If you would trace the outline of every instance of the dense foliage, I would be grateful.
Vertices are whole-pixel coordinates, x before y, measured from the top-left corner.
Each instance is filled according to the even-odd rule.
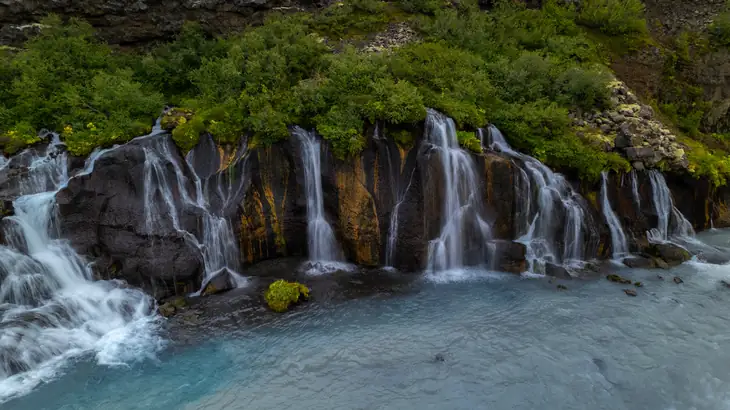
[[[412,135],[403,130],[425,118],[427,106],[455,118],[462,146],[479,151],[473,131],[491,122],[498,126],[514,146],[552,165],[587,179],[596,179],[603,169],[624,169],[629,165],[617,155],[604,152],[577,136],[567,117],[570,109],[599,110],[608,104],[610,78],[600,46],[589,32],[595,29],[608,36],[642,36],[647,29],[640,0],[585,0],[576,9],[568,2],[544,1],[541,9],[530,9],[512,1],[495,1],[492,9],[482,12],[473,0],[454,3],[441,0],[353,0],[338,2],[320,12],[270,16],[264,24],[227,38],[209,38],[195,24],[187,24],[175,40],[141,52],[121,52],[97,41],[87,23],[72,20],[65,25],[52,18],[43,23],[48,27],[17,52],[0,50],[0,143],[7,153],[37,141],[41,128],[59,132],[74,154],[86,154],[95,147],[113,144],[144,133],[166,103],[194,113],[180,120],[172,136],[184,151],[195,145],[201,133],[208,132],[224,143],[248,134],[253,144],[268,144],[289,137],[288,127],[295,124],[318,130],[339,157],[357,154],[365,145],[364,130],[377,121],[400,145],[412,144]],[[417,31],[420,41],[382,52],[364,52],[351,45],[395,22],[405,22]]]
[[[151,127],[151,121],[159,112],[164,102],[161,94],[147,90],[138,82],[134,81],[132,70],[118,63],[118,59],[114,58],[109,47],[95,40],[90,25],[74,20],[63,26],[57,19],[51,18],[44,22],[48,27],[38,36],[28,42],[25,49],[3,61],[0,115],[0,142],[5,141],[4,148],[6,152],[13,152],[25,144],[34,142],[41,128],[62,132],[70,151],[77,154],[85,154],[95,147],[125,140],[141,134]]]

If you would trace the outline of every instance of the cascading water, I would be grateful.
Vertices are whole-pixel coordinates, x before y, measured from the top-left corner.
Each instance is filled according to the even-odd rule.
[[[157,335],[157,318],[154,314],[154,301],[139,290],[128,288],[118,281],[93,281],[92,271],[82,257],[75,252],[68,241],[59,238],[56,221],[55,194],[69,182],[67,156],[62,145],[55,136],[44,154],[35,156],[21,184],[23,196],[18,197],[13,204],[15,214],[3,220],[7,245],[0,246],[0,391],[0,403],[28,391],[38,384],[51,379],[68,359],[90,353],[102,364],[119,364],[151,356],[161,348],[162,341]],[[94,161],[101,155],[97,153],[90,157],[82,173],[92,169]],[[32,156],[32,150],[24,153]]]
[[[397,201],[391,212],[389,229],[388,234],[388,240],[386,246],[386,265],[392,267],[395,263],[398,228],[398,221],[399,209],[405,200],[408,192],[411,186],[415,169],[412,172],[405,190],[399,192],[396,198]]]
[[[656,170],[650,170],[649,174],[652,191],[652,200],[658,219],[658,226],[650,230],[647,234],[648,239],[653,242],[666,242],[675,239],[682,241],[692,241],[695,235],[692,225],[674,205],[669,188],[662,173]]]
[[[149,234],[169,229],[168,223],[194,247],[200,251],[205,269],[201,290],[205,288],[209,281],[221,274],[228,275],[229,286],[240,287],[246,285],[246,279],[239,274],[240,264],[238,256],[238,246],[229,218],[214,213],[204,192],[202,182],[191,163],[193,157],[189,155],[184,163],[179,163],[171,139],[166,136],[143,137],[145,144],[144,183],[145,199],[144,204],[145,226]],[[180,221],[182,212],[191,211],[197,215],[203,226],[198,235],[185,230]],[[170,178],[167,168],[168,164],[173,168],[174,178]],[[192,181],[193,192],[188,191],[188,181]]]
[[[602,205],[601,203],[602,210],[611,234],[612,250],[612,257],[617,260],[628,255],[629,249],[627,239],[619,220],[612,208],[608,197],[607,174],[604,170],[602,174],[602,185],[601,189]]]
[[[491,125],[488,131],[489,149],[501,152],[514,160],[521,170],[521,180],[517,187],[517,197],[520,204],[519,218],[517,218],[518,240],[527,246],[527,257],[530,270],[534,272],[544,272],[545,263],[580,265],[583,258],[584,233],[583,224],[586,214],[582,199],[567,182],[562,175],[555,173],[536,159],[513,150],[499,130]],[[560,243],[564,245],[561,253],[556,245]],[[485,133],[481,131],[483,141]]]
[[[630,173],[631,179],[631,184],[633,200],[635,206],[638,213],[641,213],[641,198],[639,192],[639,187],[637,175],[637,171],[633,169]]]
[[[342,262],[342,253],[334,235],[332,228],[325,217],[322,181],[320,151],[320,142],[314,132],[308,132],[301,128],[296,127],[293,132],[294,137],[300,142],[305,178],[305,185],[307,201],[307,211],[308,227],[307,231],[309,260],[314,265],[311,272],[330,270],[331,266],[337,266],[331,262]]]
[[[473,248],[480,249],[481,257],[478,263],[485,263],[489,260],[487,241],[491,240],[491,227],[482,217],[482,203],[475,166],[469,153],[460,148],[453,120],[433,110],[429,110],[426,122],[424,146],[426,153],[438,155],[444,179],[443,194],[442,223],[440,236],[429,243],[428,263],[427,270],[432,272],[465,267],[465,252]],[[477,235],[468,235],[473,232]]]

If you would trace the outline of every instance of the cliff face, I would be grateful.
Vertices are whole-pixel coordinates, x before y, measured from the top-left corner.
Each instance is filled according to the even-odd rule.
[[[244,139],[238,146],[217,146],[207,136],[189,153],[183,157],[166,134],[136,140],[100,155],[90,173],[73,178],[57,195],[60,233],[82,254],[93,260],[98,276],[123,279],[157,296],[194,291],[200,286],[206,265],[205,248],[214,243],[201,241],[210,228],[211,214],[219,221],[229,220],[243,273],[249,265],[277,257],[307,257],[307,204],[302,158],[298,142],[292,139],[266,147],[246,147]],[[439,235],[443,218],[444,179],[439,159],[423,151],[419,136],[411,148],[400,147],[388,138],[370,136],[366,149],[358,156],[345,161],[333,157],[326,143],[321,145],[322,175],[325,213],[348,261],[363,266],[392,265],[404,271],[420,271],[425,268],[430,241]],[[535,195],[534,187],[526,191],[521,181],[525,173],[514,160],[495,151],[471,155],[478,178],[478,195],[486,211],[485,219],[491,224],[494,269],[518,273],[526,270],[525,246],[514,242],[529,222],[522,212],[526,195]],[[646,231],[657,223],[648,174],[637,172],[638,203],[635,199],[629,174],[609,175],[608,197],[627,234],[632,251],[645,246]],[[697,229],[730,226],[729,190],[712,190],[707,182],[673,174],[665,174],[676,205]],[[600,185],[583,185],[581,191],[588,201],[582,224],[587,233],[582,247],[586,259],[610,257],[611,238],[601,211]],[[17,177],[26,174],[29,165],[21,153],[0,171],[0,188],[5,203],[13,199]],[[557,226],[564,226],[558,208],[553,217]],[[71,168],[81,168],[80,158],[70,162]],[[396,235],[390,235],[394,221],[398,227]],[[423,131],[417,127],[412,131],[415,137]]]
[[[171,1],[149,0],[117,0],[113,1],[85,0],[54,0],[50,1],[2,0],[0,4],[0,44],[19,44],[38,28],[36,25],[42,18],[51,13],[67,18],[74,17],[85,19],[95,27],[103,38],[111,43],[122,44],[145,42],[169,37],[178,32],[185,21],[198,21],[208,31],[221,34],[236,31],[261,20],[262,12],[277,8],[309,7],[317,2],[285,0],[175,0]]]

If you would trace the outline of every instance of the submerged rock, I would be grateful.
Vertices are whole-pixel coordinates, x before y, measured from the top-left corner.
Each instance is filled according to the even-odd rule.
[[[559,290],[566,290],[568,289],[565,285],[559,284],[557,286],[558,291]]]
[[[622,260],[623,264],[630,268],[639,269],[649,269],[657,267],[653,259],[644,257],[635,256],[633,257],[626,258]]]
[[[545,268],[545,274],[548,276],[555,277],[561,279],[572,280],[572,277],[569,272],[565,267],[558,265],[550,263],[546,263]]]
[[[202,295],[205,296],[223,292],[236,288],[236,284],[232,273],[227,269],[223,269],[206,283]]]
[[[632,280],[624,278],[617,274],[610,274],[605,278],[610,281],[615,283],[626,284],[632,284]]]
[[[643,287],[643,283],[638,281],[633,284],[637,287]]]
[[[176,312],[176,307],[169,303],[166,303],[158,307],[158,312],[164,317],[169,317],[173,316]]]
[[[691,259],[690,253],[685,249],[677,245],[669,243],[663,243],[659,244],[651,244],[646,250],[646,252],[655,257],[659,258],[665,262],[670,266],[676,266]]]
[[[684,282],[680,277],[676,276],[673,279],[674,283],[679,284],[683,283]]]
[[[629,296],[635,297],[637,296],[637,292],[635,290],[629,289],[623,289],[624,293]]]

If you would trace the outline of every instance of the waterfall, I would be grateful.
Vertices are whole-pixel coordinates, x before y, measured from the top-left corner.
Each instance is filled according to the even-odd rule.
[[[633,169],[630,173],[631,177],[631,184],[633,199],[634,204],[636,208],[638,214],[641,214],[641,198],[638,189],[638,184],[637,171]]]
[[[68,161],[64,146],[54,135],[45,152],[39,155],[28,149],[24,154],[33,156],[28,172],[21,181],[22,195],[12,203],[16,214],[5,218],[3,226],[7,245],[0,245],[0,403],[27,392],[37,385],[54,377],[69,359],[91,353],[100,364],[120,364],[153,355],[161,346],[161,340],[156,334],[158,320],[154,313],[154,301],[142,292],[125,286],[119,281],[94,281],[92,272],[86,261],[74,251],[69,242],[60,238],[57,228],[55,194],[68,183]],[[101,154],[97,152],[88,159],[82,173],[92,169],[94,162]]]
[[[584,258],[583,247],[585,238],[583,222],[586,217],[584,201],[580,195],[574,191],[561,174],[555,173],[536,159],[513,150],[499,130],[491,125],[487,133],[482,131],[482,141],[486,134],[490,149],[498,151],[511,158],[520,169],[521,180],[517,187],[517,196],[520,208],[516,222],[520,241],[527,246],[526,256],[532,272],[544,271],[545,263],[579,265]],[[562,243],[562,253],[557,246]]]
[[[398,227],[398,222],[399,208],[405,200],[412,183],[413,177],[415,173],[415,168],[411,173],[408,184],[403,192],[399,192],[396,198],[397,201],[391,212],[389,229],[388,232],[388,238],[386,246],[386,258],[385,258],[387,266],[392,267],[395,262],[396,253],[395,252],[397,243]]]
[[[308,245],[308,250],[310,262],[316,265],[314,271],[327,270],[327,262],[335,262],[343,260],[342,253],[335,238],[333,230],[326,219],[324,208],[320,151],[320,142],[314,132],[308,132],[296,126],[292,134],[300,142],[302,159],[304,168],[307,203],[307,217],[308,227],[307,231]]]
[[[227,275],[228,286],[239,287],[246,285],[246,279],[239,274],[240,266],[238,246],[231,223],[228,218],[215,212],[225,207],[215,208],[210,205],[209,197],[205,195],[200,177],[192,165],[193,156],[189,154],[185,161],[179,161],[172,140],[167,136],[152,136],[139,139],[144,141],[143,149],[145,154],[144,171],[144,207],[145,229],[150,234],[171,229],[181,234],[189,244],[199,251],[203,261],[204,269],[201,292],[210,281],[220,275]],[[196,215],[203,227],[198,234],[187,231],[180,218],[191,212]],[[169,168],[173,170],[174,177],[170,177]]]
[[[459,147],[455,125],[453,120],[433,110],[429,110],[426,122],[424,148],[427,153],[435,153],[440,163],[443,174],[443,191],[442,224],[439,237],[431,241],[429,245],[427,270],[431,272],[459,268],[465,266],[465,253],[474,249],[480,249],[478,264],[487,262],[489,249],[486,242],[491,239],[491,227],[482,217],[482,199],[474,164],[470,154]]]
[[[619,220],[611,207],[608,195],[607,174],[605,171],[601,173],[602,179],[602,185],[601,189],[602,205],[601,203],[602,210],[610,231],[612,247],[612,257],[617,260],[627,255],[629,250],[627,239]]]
[[[657,227],[647,232],[648,239],[653,242],[665,242],[669,241],[673,238],[684,240],[690,240],[694,238],[695,234],[691,224],[674,205],[669,188],[662,173],[656,170],[650,170],[649,174],[652,191],[652,200],[658,219]]]

